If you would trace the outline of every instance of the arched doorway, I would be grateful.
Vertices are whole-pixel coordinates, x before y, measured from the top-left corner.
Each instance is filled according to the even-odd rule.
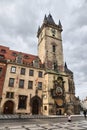
[[[14,107],[14,103],[11,101],[6,101],[4,105],[4,108],[3,113],[6,114],[13,114]]]
[[[38,114],[42,113],[41,112],[41,109],[42,101],[38,96],[34,96],[31,100],[30,104],[31,106],[31,112],[33,115]]]
[[[39,110],[39,103],[37,99],[35,99],[34,101],[33,99],[32,110],[32,114],[38,114]]]

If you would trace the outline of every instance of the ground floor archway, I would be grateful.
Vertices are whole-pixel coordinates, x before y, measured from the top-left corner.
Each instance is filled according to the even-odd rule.
[[[14,108],[14,102],[10,101],[6,101],[4,105],[3,112],[5,114],[13,114]]]
[[[37,96],[36,96],[32,97],[32,98],[30,102],[31,108],[31,112],[33,115],[37,114],[41,114],[41,110],[42,102],[41,98]]]

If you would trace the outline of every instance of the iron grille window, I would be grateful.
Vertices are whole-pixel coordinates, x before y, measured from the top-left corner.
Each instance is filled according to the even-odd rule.
[[[14,86],[14,78],[10,78],[9,81],[9,86],[12,87]]]
[[[27,105],[26,107],[27,103],[27,96],[23,95],[19,95],[19,98],[18,109],[26,109]]]
[[[24,88],[24,80],[20,79],[19,82],[19,88]]]

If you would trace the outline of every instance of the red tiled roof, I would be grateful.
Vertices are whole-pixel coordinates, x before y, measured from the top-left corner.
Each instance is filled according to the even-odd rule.
[[[30,63],[34,61],[32,60],[39,59],[39,57],[34,55],[21,52],[16,51],[14,50],[10,50],[9,47],[3,46],[0,45],[0,55],[3,55],[5,60],[10,59],[11,60],[15,60],[19,53],[20,55],[21,53],[23,60],[23,62],[28,63]]]

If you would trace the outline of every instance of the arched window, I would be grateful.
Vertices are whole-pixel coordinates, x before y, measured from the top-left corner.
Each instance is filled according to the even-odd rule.
[[[56,50],[56,46],[54,45],[52,47],[54,53]]]

